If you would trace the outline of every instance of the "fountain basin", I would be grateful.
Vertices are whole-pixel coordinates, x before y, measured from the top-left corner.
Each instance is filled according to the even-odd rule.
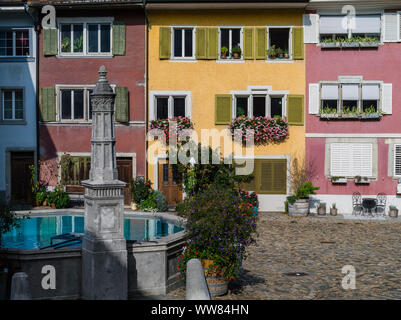
[[[185,240],[185,232],[181,229],[184,219],[167,213],[148,213],[127,211],[124,218],[141,220],[146,226],[146,220],[157,225],[156,220],[175,232],[161,232],[153,234],[141,235],[140,239],[127,239],[128,269],[128,289],[129,297],[163,295],[182,285],[177,268],[177,256],[182,250]],[[24,272],[28,274],[33,299],[77,299],[81,298],[82,260],[81,246],[77,244],[57,249],[53,248],[40,249],[36,248],[0,248],[0,259],[6,262],[12,269]],[[66,216],[83,217],[84,210],[72,209],[70,210],[47,210],[41,211],[37,210],[18,213],[25,214],[29,213],[31,218],[47,216],[55,217]],[[44,267],[49,265],[54,268],[56,280],[56,289],[46,288],[46,279],[49,275]],[[131,234],[146,233],[138,223],[132,223]],[[79,227],[73,231],[80,232]],[[125,232],[127,238],[127,230]]]

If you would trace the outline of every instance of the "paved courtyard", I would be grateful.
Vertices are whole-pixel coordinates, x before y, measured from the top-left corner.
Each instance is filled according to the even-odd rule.
[[[215,299],[401,299],[401,224],[399,219],[389,221],[365,220],[348,220],[337,217],[316,217],[294,218],[282,213],[260,213],[258,245],[249,248],[249,258],[243,263],[244,271],[242,276],[230,285],[229,294]],[[341,269],[346,265],[351,265],[355,267],[356,273],[356,290],[344,290],[341,285],[344,275]],[[179,289],[169,294],[170,299],[185,299],[185,289]],[[285,273],[299,273],[300,275],[292,276]]]

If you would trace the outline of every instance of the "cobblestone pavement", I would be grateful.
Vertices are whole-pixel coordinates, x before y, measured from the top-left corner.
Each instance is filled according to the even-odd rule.
[[[347,299],[401,299],[401,226],[400,219],[383,221],[367,220],[348,220],[338,217],[310,217],[294,218],[282,213],[260,213],[258,225],[258,244],[249,248],[249,258],[243,263],[244,271],[240,278],[229,284],[229,294],[214,299]],[[356,290],[344,290],[341,285],[344,275],[341,269],[346,265],[351,265],[355,267],[356,273]],[[181,288],[170,293],[168,299],[185,299],[185,289]],[[300,276],[289,276],[284,273],[300,273]]]

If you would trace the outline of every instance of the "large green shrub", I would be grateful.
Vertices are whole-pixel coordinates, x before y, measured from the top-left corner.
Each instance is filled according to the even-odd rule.
[[[165,197],[159,190],[154,190],[156,191],[153,191],[154,196],[153,199],[156,203],[157,207],[157,209],[159,212],[163,212],[167,211],[168,207],[167,206],[166,198]]]
[[[131,181],[131,190],[133,201],[138,204],[141,204],[141,201],[146,200],[152,192],[151,183],[149,180],[145,181],[142,177],[136,177],[135,179]]]
[[[56,186],[53,192],[49,193],[47,197],[48,202],[51,204],[53,203],[57,209],[66,208],[69,200],[70,198],[68,194],[64,191],[62,186]]]

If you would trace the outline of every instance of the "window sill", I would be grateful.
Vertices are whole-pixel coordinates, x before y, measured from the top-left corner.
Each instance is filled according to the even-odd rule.
[[[278,58],[276,59],[270,59],[264,60],[268,63],[293,63],[294,61],[293,59],[289,59],[283,58],[282,59]]]
[[[34,62],[35,60],[35,58],[33,57],[0,57],[0,63],[5,62]]]
[[[115,57],[111,54],[103,55],[69,55],[59,54],[55,56],[58,58],[69,58],[67,59],[74,58],[111,58]]]
[[[239,59],[220,59],[220,58],[215,61],[218,63],[244,63],[245,61],[245,60],[241,58]]]
[[[195,58],[170,58],[169,61],[172,62],[197,62],[197,59]]]
[[[371,119],[380,120],[382,116],[382,115],[378,113],[373,113],[375,114],[341,114],[320,114],[317,116],[324,120],[324,119],[329,120],[338,120],[351,119],[360,120]]]
[[[322,49],[328,49],[355,48],[378,48],[380,45],[380,43],[372,42],[338,42],[334,43],[321,43],[317,45],[320,45]]]
[[[355,184],[370,184],[370,179],[368,178],[365,179],[367,180],[363,179],[365,180],[360,180],[354,179]]]
[[[342,178],[334,179],[332,178],[331,180],[332,184],[347,184],[347,178]]]
[[[27,125],[27,122],[24,120],[0,120],[0,125]]]

